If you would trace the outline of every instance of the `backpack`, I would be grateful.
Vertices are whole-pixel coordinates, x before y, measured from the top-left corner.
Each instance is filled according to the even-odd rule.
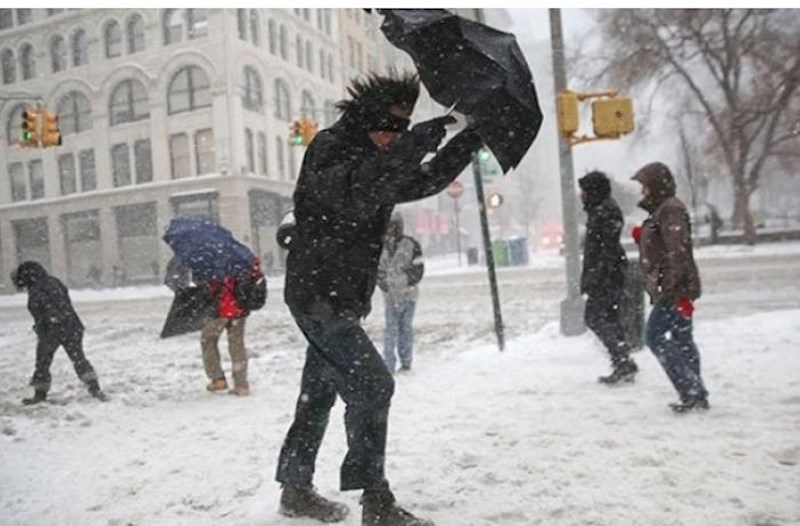
[[[248,311],[252,311],[260,309],[264,306],[267,298],[267,285],[266,278],[261,270],[259,258],[255,257],[252,262],[249,269],[237,277],[234,287],[234,297],[238,305]]]

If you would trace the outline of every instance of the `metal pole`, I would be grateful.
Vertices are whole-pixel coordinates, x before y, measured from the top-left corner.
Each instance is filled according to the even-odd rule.
[[[562,335],[571,336],[582,334],[586,330],[583,318],[585,303],[580,293],[580,268],[577,220],[577,204],[572,154],[568,143],[563,135],[559,132],[559,157],[561,181],[562,214],[565,248],[565,264],[567,287],[567,298],[561,302],[560,317],[560,327]],[[561,18],[559,9],[550,8],[549,12],[554,80],[556,94],[567,88]]]
[[[462,259],[460,237],[460,233],[459,216],[460,208],[458,202],[458,198],[456,198],[452,201],[454,201],[455,228],[456,240],[456,245],[458,256],[458,267],[462,266]]]
[[[481,226],[482,236],[490,285],[493,306],[495,330],[500,351],[504,351],[504,330],[498,292],[494,261],[489,232],[481,174],[480,163],[476,154],[473,159],[473,170],[475,182],[476,195],[478,203]]]

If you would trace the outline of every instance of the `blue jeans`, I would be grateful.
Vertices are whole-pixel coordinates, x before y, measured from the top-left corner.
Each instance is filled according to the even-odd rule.
[[[412,301],[395,304],[387,299],[385,303],[384,361],[389,371],[394,372],[396,364],[395,348],[400,358],[401,366],[411,368],[413,357],[413,320],[416,302]]]
[[[678,311],[675,305],[669,301],[661,300],[655,304],[648,319],[646,331],[646,343],[659,361],[682,400],[696,396],[706,397],[708,393],[704,386],[700,371],[700,359],[699,352],[693,340],[692,331],[692,319],[685,319]]]

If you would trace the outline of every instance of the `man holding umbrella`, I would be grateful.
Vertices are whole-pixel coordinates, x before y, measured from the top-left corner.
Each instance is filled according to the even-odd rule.
[[[362,490],[362,525],[386,525],[424,526],[432,523],[418,518],[397,505],[384,473],[388,412],[395,384],[381,357],[359,322],[370,312],[370,299],[375,287],[383,239],[394,205],[434,195],[447,187],[469,163],[482,142],[475,130],[465,129],[437,151],[446,134],[445,125],[455,121],[449,117],[439,117],[408,128],[410,115],[420,90],[416,76],[391,74],[387,76],[372,75],[364,81],[355,81],[349,89],[350,99],[337,104],[344,115],[330,128],[319,133],[308,148],[294,194],[295,231],[287,260],[285,300],[309,344],[293,423],[288,432],[280,454],[276,478],[283,486],[280,512],[289,516],[306,516],[329,522],[343,520],[348,511],[346,505],[330,501],[317,494],[312,484],[316,457],[337,394],[345,401],[348,451],[341,468],[341,490]],[[424,156],[437,152],[429,162],[422,163]]]

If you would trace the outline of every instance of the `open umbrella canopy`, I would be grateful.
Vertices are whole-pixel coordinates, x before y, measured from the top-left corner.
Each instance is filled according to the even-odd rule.
[[[250,268],[254,256],[250,249],[235,239],[229,230],[208,221],[185,218],[173,218],[170,223],[163,237],[164,241],[170,246],[178,259],[191,269],[193,278],[197,281],[204,281],[238,275]]]
[[[518,165],[538,133],[543,118],[536,94],[530,70],[513,35],[458,16],[443,9],[379,9],[385,18],[381,28],[390,42],[410,55],[416,65],[422,82],[434,100],[447,107],[455,104],[457,111],[471,116],[477,125],[477,130],[486,144],[490,148],[505,172]]]

